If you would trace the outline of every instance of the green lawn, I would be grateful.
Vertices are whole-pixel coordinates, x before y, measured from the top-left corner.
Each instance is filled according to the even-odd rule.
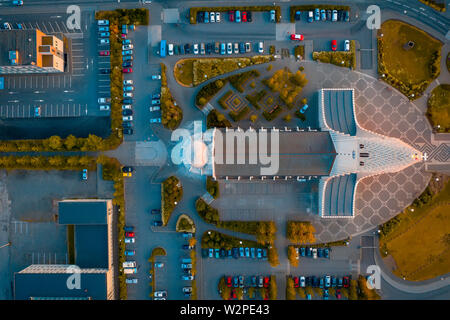
[[[432,76],[430,69],[430,64],[432,63],[435,52],[441,52],[442,43],[423,31],[411,25],[395,20],[388,20],[382,24],[380,32],[383,36],[381,38],[383,54],[380,63],[385,66],[387,73],[404,83],[408,85],[418,84],[424,81],[431,80]],[[414,41],[414,46],[411,50],[406,50],[402,47],[409,41]]]
[[[437,130],[440,132],[450,132],[450,84],[443,84],[434,88],[428,101],[428,106],[427,115],[430,120],[432,125],[435,126],[439,125],[441,127]]]
[[[394,258],[397,268],[393,271],[396,275],[406,277],[407,280],[418,281],[429,279],[450,272],[450,183],[447,182],[445,188],[439,193],[428,203],[422,206],[414,206],[414,212],[407,209],[396,217],[399,221],[388,234],[380,238],[380,247],[382,251],[387,251]]]

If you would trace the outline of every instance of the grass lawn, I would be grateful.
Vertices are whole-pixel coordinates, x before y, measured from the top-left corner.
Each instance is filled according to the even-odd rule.
[[[440,125],[439,132],[450,132],[450,84],[443,84],[434,88],[428,101],[428,106],[427,115],[431,122],[433,126]]]
[[[253,57],[237,58],[201,58],[183,59],[177,62],[174,69],[174,75],[177,80],[184,85],[189,86],[196,86],[212,78],[243,68],[253,65],[270,62],[273,58],[272,56],[251,56]]]
[[[433,56],[436,51],[440,53],[442,45],[440,41],[432,37],[423,31],[411,25],[395,20],[388,20],[382,24],[380,32],[384,35],[381,39],[384,53],[382,57],[382,61],[388,73],[405,84],[412,85],[420,83],[423,81],[431,80],[430,64],[433,60]],[[409,41],[413,41],[415,45],[412,49],[406,50],[402,47]]]
[[[414,281],[419,281],[433,278],[446,273],[450,271],[450,184],[448,181],[445,188],[428,203],[420,207],[416,207],[414,212],[407,210],[399,215],[400,223],[388,234],[380,239],[380,248],[387,249],[388,253],[394,258],[397,268],[393,271],[395,275],[407,277],[406,279]]]

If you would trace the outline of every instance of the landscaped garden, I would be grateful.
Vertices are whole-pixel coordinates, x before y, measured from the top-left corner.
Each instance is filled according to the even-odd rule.
[[[237,58],[196,58],[182,59],[177,62],[174,68],[174,75],[176,80],[183,85],[188,86],[196,86],[212,78],[243,68],[272,61],[274,58],[268,55],[257,55],[257,56]]]
[[[171,176],[164,181],[162,185],[162,211],[161,213],[163,225],[166,226],[174,209],[183,196],[183,189],[181,183],[177,177]]]
[[[425,32],[413,26],[397,20],[388,20],[383,23],[379,32],[378,43],[378,71],[381,78],[412,100],[421,96],[428,86],[440,73],[440,64],[442,43]]]
[[[195,233],[196,230],[194,222],[188,215],[184,214],[183,214],[179,216],[179,217],[176,224],[176,231],[179,232],[184,232]]]
[[[435,176],[431,180],[429,185],[420,197],[416,199],[414,203],[397,216],[388,221],[380,227],[380,251],[383,256],[391,256],[395,262],[393,269],[393,273],[408,280],[417,281],[430,279],[449,272],[448,267],[450,263],[450,225],[449,221],[450,203],[450,180],[448,176]]]
[[[355,41],[351,39],[350,44],[350,51],[327,51],[313,52],[313,60],[336,65],[338,66],[356,69],[356,54]]]
[[[163,126],[171,130],[176,129],[180,124],[183,118],[183,112],[181,108],[177,105],[167,85],[166,70],[166,66],[161,62],[161,109],[162,113],[161,122]]]
[[[450,84],[442,84],[433,89],[428,100],[428,109],[426,114],[432,125],[436,131],[441,132],[450,132]]]

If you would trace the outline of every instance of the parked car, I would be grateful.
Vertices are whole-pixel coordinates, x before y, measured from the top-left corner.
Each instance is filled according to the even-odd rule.
[[[231,276],[226,276],[225,279],[226,279],[226,283],[227,287],[231,287],[232,285],[232,280]]]
[[[215,12],[211,12],[209,13],[210,21],[211,23],[215,23]]]
[[[227,43],[227,54],[232,54],[233,52],[232,47],[232,43],[228,42],[230,43]]]
[[[255,248],[251,247],[253,248],[250,248],[250,252],[251,258],[255,259],[256,257],[256,252]]]
[[[266,276],[265,275],[264,280],[263,286],[266,288],[269,286],[269,278],[270,277]]]
[[[312,255],[313,259],[317,259],[317,248],[312,248]]]
[[[350,280],[348,276],[344,276],[343,279],[343,286],[344,288],[348,288],[350,283]]]
[[[245,254],[244,249],[245,248],[241,247],[239,249],[239,256],[241,257],[245,257]]]
[[[127,92],[128,91],[132,91],[134,90],[134,86],[130,85],[126,86],[124,86],[123,89],[123,91]]]
[[[294,278],[293,276],[294,288],[298,288],[299,286],[299,278],[295,276]]]
[[[131,116],[123,116],[123,121],[132,121],[133,119],[133,117]]]
[[[153,226],[157,226],[158,227],[163,225],[162,221],[158,220],[154,220],[156,221],[153,221]]]
[[[233,287],[237,288],[239,285],[239,280],[238,276],[234,276],[233,279]]]
[[[306,248],[305,247],[301,247],[300,250],[300,255],[303,257],[305,257],[306,253]]]
[[[211,248],[209,248],[208,251],[208,256],[209,258],[213,258],[214,250]]]
[[[125,253],[126,256],[134,256],[135,254],[135,250],[126,250]]]
[[[122,72],[125,73],[132,73],[133,71],[133,69],[131,68],[123,68]],[[129,64],[131,64],[130,62]]]
[[[335,22],[338,20],[338,16],[337,11],[335,8],[332,12],[332,21]]]
[[[246,52],[245,49],[245,45],[242,41],[240,44],[239,42],[239,53],[244,54]]]
[[[99,32],[99,37],[109,37],[110,35],[110,33],[108,32],[101,32],[100,34]]]
[[[135,233],[133,232],[126,232],[125,235],[125,237],[131,238],[135,237]]]
[[[338,279],[337,277],[337,287],[342,287],[343,285],[343,280],[340,276]]]
[[[83,169],[82,172],[82,178],[83,180],[87,180],[88,178],[88,171],[87,169]]]
[[[252,22],[252,13],[253,12],[249,11],[247,13],[247,22]]]
[[[343,15],[344,17],[344,21],[347,22],[349,21],[349,11],[344,11]]]
[[[245,249],[245,255],[246,257],[250,257],[250,250],[247,246]]]
[[[168,44],[168,55],[171,56],[174,54],[173,48],[173,44],[169,43],[171,44]]]
[[[204,11],[198,11],[197,14],[197,22],[202,23],[204,22]]]
[[[306,287],[306,281],[304,276],[301,276],[300,279],[300,285],[302,288]]]
[[[168,296],[167,295],[167,291],[155,291],[154,294],[154,296],[159,298],[164,297]]]
[[[326,21],[326,13],[325,9],[321,9],[320,11],[321,19],[322,21]]]
[[[301,34],[291,34],[290,37],[291,40],[295,40],[300,41],[304,40],[304,36]]]
[[[317,248],[317,254],[320,259],[323,255],[323,249],[321,248]]]
[[[131,128],[133,127],[133,123],[131,122],[123,122],[122,125],[123,128]]]
[[[109,25],[109,20],[98,20],[97,24],[100,26],[103,25]]]
[[[133,50],[124,50],[123,52],[122,50],[122,55],[133,55]]]
[[[109,42],[110,44],[109,39],[105,38],[100,38],[99,41],[100,44],[109,44]]]
[[[133,133],[133,129],[131,128],[124,128],[123,130],[123,134],[132,135]]]
[[[160,99],[152,99],[151,103],[153,104],[151,105],[160,105],[161,104]]]
[[[242,13],[242,22],[247,22],[247,13],[248,12],[244,11]]]
[[[99,107],[100,111],[109,111],[110,109],[110,105],[100,105]]]
[[[239,287],[242,288],[244,287],[244,277],[241,275],[239,275]]]
[[[195,246],[191,246],[186,244],[184,245],[182,245],[182,249],[189,250],[191,250],[195,248]]]
[[[260,259],[262,258],[262,249],[261,248],[257,248],[257,258]]]
[[[267,249],[262,249],[263,253],[263,259],[266,260],[267,260]]]
[[[239,259],[239,249],[235,247],[233,247],[232,250],[232,254],[233,258],[237,259],[238,257]]]
[[[107,103],[111,102],[111,99],[110,98],[102,97],[100,98],[98,98],[98,103]]]
[[[263,42],[259,42],[258,45],[258,52],[260,53],[264,53],[264,46]]]
[[[216,248],[217,249],[214,249],[215,258],[217,259],[220,258],[220,250]]]
[[[231,22],[232,22],[234,21],[235,13],[233,10],[230,10],[228,13],[230,23]]]
[[[301,11],[298,10],[295,12],[294,19],[297,21],[301,20]]]
[[[110,55],[110,51],[108,50],[102,50],[104,51],[100,51],[99,54],[101,56],[109,56]]]
[[[331,279],[331,286],[333,287],[337,287],[337,278],[332,276]]]
[[[124,98],[132,98],[134,96],[132,92],[124,92],[123,95]]]
[[[245,45],[245,52],[248,53],[251,51],[251,44],[248,42],[246,42]]]
[[[122,58],[123,62],[130,61],[134,60],[133,59],[133,56],[129,55],[125,56],[122,56]]]
[[[104,68],[99,70],[100,74],[108,74],[112,71],[108,68]]]
[[[336,51],[337,49],[337,40],[332,40],[331,43],[331,47],[332,51]]]
[[[205,55],[205,45],[206,44],[202,43],[200,45],[200,53],[201,55]]]
[[[234,54],[238,54],[239,52],[239,44],[238,43],[234,43]]]
[[[220,23],[221,21],[221,17],[220,12],[216,12],[215,15],[215,17],[216,23]]]
[[[324,279],[325,278],[321,277],[319,279],[319,286],[320,288],[324,288]]]
[[[314,20],[316,21],[320,21],[320,10],[317,8],[315,8],[314,13]]]
[[[188,43],[184,45],[184,49],[186,54],[190,54],[190,43],[189,45]]]
[[[150,121],[150,123],[161,123],[161,118],[151,118]]]
[[[125,104],[132,104],[133,103],[133,99],[129,98],[125,98],[121,101]]]
[[[204,23],[209,23],[209,12],[205,11],[204,14],[204,21],[203,19]]]
[[[135,243],[135,238],[125,238],[125,243],[127,244],[131,243]]]
[[[213,47],[211,43],[207,43],[206,46],[206,54],[210,55],[212,52],[212,47]]]
[[[235,22],[240,23],[241,21],[241,15],[239,10],[236,10],[235,15]]]
[[[332,11],[329,9],[326,11],[327,21],[331,21],[332,19]]]
[[[109,31],[109,27],[107,26],[99,26],[98,31],[101,32],[107,32]]]
[[[258,279],[258,287],[261,287],[259,288],[263,287],[264,279],[264,277],[263,276],[259,276]]]
[[[192,264],[181,264],[181,268],[186,269],[192,269]]]
[[[324,284],[326,288],[329,288],[331,285],[331,276],[327,275],[324,278]]]
[[[125,232],[130,232],[134,230],[134,226],[125,226],[124,229]]]
[[[164,267],[164,263],[160,262],[155,262],[154,265],[155,268],[163,268]]]
[[[161,110],[161,107],[159,106],[153,106],[149,107],[149,110],[150,112],[159,111]]]
[[[138,279],[134,278],[128,278],[130,279],[126,279],[126,283],[129,284],[134,284],[138,283]]]
[[[305,113],[309,106],[307,105],[309,104],[305,104],[300,110],[300,113]]]
[[[344,43],[344,50],[346,51],[350,51],[350,40],[345,40]]]
[[[275,10],[270,10],[270,22],[276,22]]]
[[[194,44],[193,54],[194,53],[196,55],[200,54],[199,53],[199,48],[198,44]]]
[[[325,289],[323,293],[323,298],[324,300],[328,300],[329,298],[329,293],[328,289]]]

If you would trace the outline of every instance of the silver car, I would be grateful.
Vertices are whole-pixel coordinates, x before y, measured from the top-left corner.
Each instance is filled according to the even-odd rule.
[[[227,54],[232,54],[233,52],[232,47],[232,43],[227,43]]]

